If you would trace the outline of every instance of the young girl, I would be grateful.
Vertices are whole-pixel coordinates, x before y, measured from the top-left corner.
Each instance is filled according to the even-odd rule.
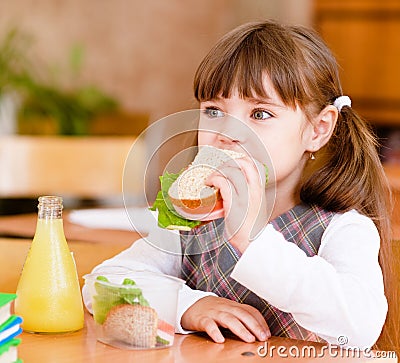
[[[226,219],[213,221],[177,236],[175,242],[182,247],[182,255],[175,255],[161,251],[143,239],[136,242],[127,250],[96,267],[95,271],[100,272],[111,266],[148,269],[184,278],[187,283],[180,294],[176,332],[205,331],[216,343],[225,341],[220,328],[228,329],[245,341],[264,340],[273,335],[361,347],[372,347],[380,336],[387,314],[387,301],[384,291],[384,280],[388,299],[391,292],[388,248],[390,242],[389,209],[389,189],[376,149],[376,142],[368,127],[355,113],[347,96],[343,96],[335,60],[328,48],[314,32],[297,26],[284,26],[268,21],[246,24],[234,30],[221,39],[200,64],[195,76],[194,91],[201,108],[200,129],[211,129],[217,132],[199,132],[198,143],[236,151],[246,150],[252,155],[224,165],[207,180],[208,184],[219,188],[222,196]],[[265,184],[253,159],[273,166],[274,177]],[[214,246],[201,253],[193,253],[193,247],[200,243]],[[250,134],[254,134],[262,141],[267,153],[262,154]],[[247,210],[240,223],[227,212]],[[228,114],[239,120],[252,132],[243,131]],[[84,299],[89,310],[91,305],[84,287]],[[247,183],[240,183],[239,174],[244,175]],[[388,319],[386,331],[393,333]],[[264,205],[276,197],[274,204]],[[394,344],[382,336],[387,344]],[[264,230],[257,227],[266,224]],[[395,348],[386,344],[384,348]]]

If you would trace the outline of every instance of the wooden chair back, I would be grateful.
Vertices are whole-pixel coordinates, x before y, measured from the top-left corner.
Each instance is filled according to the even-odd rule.
[[[0,138],[0,198],[36,197],[42,195],[57,195],[82,198],[101,198],[121,196],[124,167],[125,160],[135,140],[135,136],[91,137],[33,136],[5,136]],[[138,166],[138,174],[129,176],[129,190],[132,194],[141,193],[142,175],[139,170],[142,166]],[[136,145],[135,152],[144,152],[143,148]]]

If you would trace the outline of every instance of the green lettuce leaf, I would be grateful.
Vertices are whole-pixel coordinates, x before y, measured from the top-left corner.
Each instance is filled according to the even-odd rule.
[[[150,210],[154,211],[158,210],[158,223],[159,227],[168,229],[183,230],[188,231],[202,223],[198,221],[189,220],[179,216],[174,209],[170,200],[168,196],[168,191],[174,181],[178,178],[179,174],[170,173],[166,172],[162,177],[160,175],[161,189],[158,193],[155,201],[150,209]]]
[[[110,309],[121,304],[139,304],[143,306],[149,306],[148,301],[143,297],[142,290],[138,288],[133,280],[126,278],[123,282],[121,287],[103,284],[100,282],[95,282],[96,295],[93,298],[93,309],[95,312],[95,321],[100,324],[103,324]],[[107,278],[103,276],[98,276],[96,280],[104,282],[109,282]],[[125,286],[133,286],[128,288]]]

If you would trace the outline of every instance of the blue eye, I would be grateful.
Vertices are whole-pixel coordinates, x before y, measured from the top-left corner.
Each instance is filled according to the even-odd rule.
[[[206,108],[204,111],[204,112],[208,117],[213,118],[218,118],[223,117],[226,115],[221,110],[214,108]]]
[[[264,120],[269,118],[273,116],[268,112],[264,110],[255,110],[252,115],[252,117],[256,120]]]

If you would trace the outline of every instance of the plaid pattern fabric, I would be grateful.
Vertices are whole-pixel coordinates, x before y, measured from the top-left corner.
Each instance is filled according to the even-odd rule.
[[[232,271],[240,256],[239,252],[224,238],[224,219],[218,219],[187,232],[181,232],[181,240],[183,252],[182,271],[182,277],[191,288],[215,293],[219,296],[256,307],[266,319],[272,335],[312,341],[324,341],[315,334],[301,327],[294,319],[290,313],[283,312],[273,306],[230,277]],[[318,207],[301,204],[278,217],[271,222],[276,230],[280,231],[288,242],[294,243],[309,256],[317,255],[322,235],[333,217],[334,213],[323,210]]]

